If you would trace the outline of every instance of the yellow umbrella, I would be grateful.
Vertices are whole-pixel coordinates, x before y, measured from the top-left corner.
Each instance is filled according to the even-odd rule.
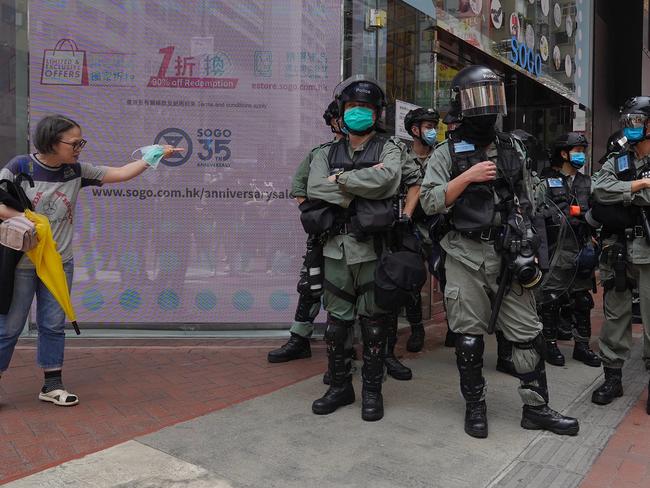
[[[71,322],[77,335],[79,335],[80,331],[76,322],[76,317],[72,305],[66,277],[63,268],[62,259],[56,248],[56,242],[54,241],[49,221],[45,216],[36,213],[29,210],[25,210],[25,216],[34,223],[38,239],[38,244],[32,250],[25,252],[30,260],[34,263],[37,275],[58,302],[68,318]]]

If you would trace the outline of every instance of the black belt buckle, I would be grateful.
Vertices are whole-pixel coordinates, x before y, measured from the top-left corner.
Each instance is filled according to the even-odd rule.
[[[492,228],[485,229],[481,232],[480,236],[480,240],[483,241],[489,241],[494,240],[494,228],[490,227]]]
[[[645,236],[645,233],[643,227],[640,225],[635,225],[633,229],[634,233],[633,234],[635,238],[641,238]]]

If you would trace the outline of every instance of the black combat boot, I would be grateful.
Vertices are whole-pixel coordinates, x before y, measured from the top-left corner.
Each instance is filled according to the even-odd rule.
[[[590,292],[587,290],[573,293],[573,300],[575,307],[574,315],[575,317],[575,327],[573,331],[575,343],[573,353],[573,359],[580,361],[586,365],[594,367],[602,366],[599,358],[591,349],[589,345],[589,341],[591,337],[591,327],[590,314],[594,304]]]
[[[530,430],[546,430],[559,435],[576,435],[579,431],[579,423],[577,419],[563,415],[548,406],[549,399],[544,360],[541,356],[541,340],[538,348],[531,343],[517,344],[521,349],[525,349],[530,345],[535,348],[539,356],[539,360],[535,370],[529,373],[519,373],[521,383],[520,387],[526,397],[540,404],[523,404],[521,427]]]
[[[554,341],[546,341],[546,362],[552,365],[557,366],[565,366],[565,358],[562,353],[557,346],[557,342],[553,340]]]
[[[395,346],[397,342],[397,321],[398,319],[396,315],[391,315],[390,324],[386,332],[387,336],[386,340],[387,344],[384,362],[387,372],[387,374],[398,380],[406,381],[412,379],[412,371],[398,360],[394,353]]]
[[[601,405],[606,405],[612,402],[616,398],[623,396],[622,379],[622,370],[619,368],[614,368],[604,367],[604,383],[592,393],[592,402]]]
[[[407,319],[411,327],[411,334],[407,340],[406,349],[410,352],[420,352],[424,345],[425,332],[422,320],[422,302],[420,294],[418,292],[416,300],[406,306],[406,313]]]
[[[290,337],[286,344],[275,350],[269,352],[267,358],[269,363],[279,363],[291,361],[291,360],[307,358],[311,357],[311,351],[309,339],[300,336],[292,332]]]
[[[406,348],[409,352],[420,352],[423,348],[425,336],[425,331],[422,322],[418,323],[411,323],[411,333],[407,341]]]
[[[362,419],[366,421],[378,421],[384,417],[383,398],[381,394],[384,369],[384,360],[386,345],[386,329],[390,326],[391,314],[371,317],[360,317],[360,323],[364,342],[363,347],[362,388]]]
[[[460,387],[462,395],[466,401],[465,432],[472,437],[483,438],[488,437],[488,427],[486,411],[486,404],[484,400],[485,380],[482,375],[484,341],[482,336],[457,334],[456,353],[457,365],[460,375]]]
[[[579,423],[577,419],[563,415],[549,407],[548,404],[538,406],[524,405],[522,414],[521,427],[530,430],[546,430],[559,435],[569,435],[573,436],[578,434],[579,430]]]
[[[518,377],[512,360],[512,343],[506,339],[503,333],[498,329],[495,334],[497,341],[497,359],[496,370],[514,377]]]
[[[601,361],[599,357],[592,351],[588,342],[575,342],[574,346],[573,355],[573,359],[581,362],[588,366],[595,367],[601,366]]]
[[[558,298],[548,299],[545,304],[539,307],[538,313],[543,325],[543,335],[546,342],[546,361],[550,364],[557,366],[563,366],[565,363],[565,358],[557,346],[557,332],[559,319],[560,303]]]
[[[456,342],[459,335],[458,333],[452,332],[448,325],[447,326],[447,330],[444,343],[444,346],[450,348],[456,347]]]
[[[330,386],[324,396],[314,401],[312,405],[312,412],[319,415],[330,414],[340,407],[354,403],[355,395],[351,380],[351,364],[345,353],[345,348],[348,332],[354,322],[343,321],[328,315],[328,321],[325,338],[327,344],[328,364],[328,369],[330,376]]]

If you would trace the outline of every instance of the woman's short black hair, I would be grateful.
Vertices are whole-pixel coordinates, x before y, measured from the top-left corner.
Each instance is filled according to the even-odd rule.
[[[79,124],[73,120],[63,115],[56,114],[46,116],[39,121],[34,132],[33,142],[36,149],[39,153],[44,154],[52,153],[54,149],[54,145],[60,141],[61,134],[74,127],[80,128]]]

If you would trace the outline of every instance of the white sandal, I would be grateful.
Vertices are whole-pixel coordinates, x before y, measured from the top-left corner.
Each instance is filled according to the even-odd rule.
[[[79,402],[77,395],[72,394],[62,389],[57,389],[46,393],[40,392],[38,398],[43,401],[54,403],[55,405],[62,406],[73,406],[78,404]]]

